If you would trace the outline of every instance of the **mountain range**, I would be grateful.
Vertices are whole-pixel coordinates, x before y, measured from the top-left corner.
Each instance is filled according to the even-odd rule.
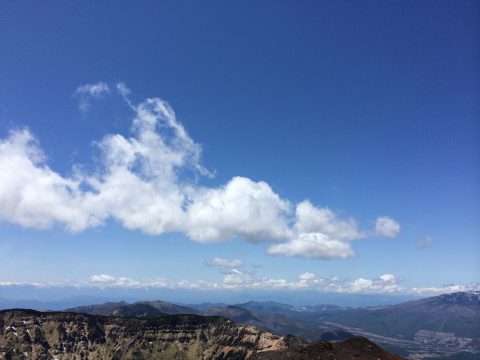
[[[431,358],[444,359],[449,356],[453,359],[466,359],[471,360],[480,358],[480,292],[459,292],[386,306],[349,308],[334,305],[298,306],[269,301],[265,302],[253,301],[232,305],[220,303],[208,304],[181,305],[162,301],[142,301],[130,303],[124,301],[74,307],[65,310],[65,314],[87,314],[92,317],[80,318],[88,322],[96,322],[106,318],[115,320],[121,324],[131,324],[126,320],[117,319],[136,319],[142,324],[148,324],[152,321],[192,321],[196,324],[201,319],[229,319],[237,326],[244,327],[288,339],[295,339],[295,347],[292,340],[277,353],[285,352],[285,358],[297,359],[300,353],[305,354],[315,348],[315,342],[334,341],[336,345],[358,336],[366,338],[399,355],[413,359]],[[58,312],[48,312],[41,316],[60,316]],[[260,358],[269,359],[273,352],[268,355],[264,354]]]
[[[479,358],[480,348],[480,292],[476,292],[461,292],[436,296],[389,306],[352,308],[333,305],[323,305],[296,307],[291,305],[268,301],[264,302],[252,301],[233,305],[223,304],[205,304],[182,306],[159,301],[128,303],[123,302],[71,308],[67,311],[101,315],[132,316],[149,318],[166,314],[191,314],[226,317],[237,323],[252,325],[263,330],[282,335],[292,334],[308,341],[327,341],[348,339],[354,335],[364,336],[388,349],[406,357],[419,358],[435,356],[443,357],[464,352]]]

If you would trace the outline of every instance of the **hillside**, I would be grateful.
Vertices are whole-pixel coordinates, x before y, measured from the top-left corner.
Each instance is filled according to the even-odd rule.
[[[229,319],[239,324],[246,324],[255,326],[261,329],[283,335],[292,334],[309,341],[326,340],[344,340],[354,335],[350,332],[346,331],[340,327],[309,319],[308,313],[302,320],[284,315],[295,311],[288,305],[271,302],[263,303],[257,302],[235,305],[218,304],[204,307],[203,311],[162,301],[142,301],[131,304],[124,302],[111,302],[103,304],[84,306],[67,309],[64,311],[96,315],[149,318],[153,318],[166,315],[185,314],[194,314],[208,316],[221,316]]]
[[[280,335],[292,334],[307,341],[327,341],[348,339],[354,335],[361,335],[400,355],[413,358],[440,357],[450,356],[459,353],[480,354],[480,292],[460,292],[421,299],[388,306],[364,308],[345,308],[332,305],[325,305],[298,307],[275,302],[264,302],[252,301],[236,305],[214,304],[204,304],[197,308],[176,305],[161,301],[129,303],[109,303],[71,309],[73,311],[102,315],[132,316],[150,318],[162,316],[166,313],[193,312],[200,314],[226,317],[238,324],[252,325],[263,330]]]
[[[200,314],[200,312],[191,308],[162,301],[141,301],[130,304],[122,301],[123,302],[110,302],[103,304],[98,304],[85,306],[81,306],[67,309],[64,311],[71,312],[83,313],[92,315],[141,317],[150,318],[167,315],[186,314]]]
[[[340,342],[318,342],[310,344],[295,343],[287,349],[282,349],[260,353],[254,358],[258,360],[314,360],[347,359],[365,359],[398,360],[402,358],[384,350],[372,342],[362,337],[356,336]]]
[[[375,360],[379,358],[389,360],[399,360],[400,358],[383,350],[374,344],[363,338],[356,338],[344,342],[307,344],[292,336],[280,336],[269,333],[248,325],[237,325],[227,319],[220,317],[206,317],[194,315],[172,315],[151,319],[97,316],[77,313],[57,312],[43,312],[16,309],[0,311],[0,356],[7,359],[73,359],[77,358],[100,359],[193,359],[214,359],[218,360],[263,359],[325,359],[350,360],[353,355],[366,360]]]
[[[480,292],[459,292],[461,293],[446,294],[379,308],[359,308],[325,311],[316,313],[315,318],[320,321],[329,321],[360,328],[379,334],[390,336],[396,336],[400,335],[407,339],[413,340],[420,330],[435,332],[452,333],[459,337],[480,338],[480,296]]]

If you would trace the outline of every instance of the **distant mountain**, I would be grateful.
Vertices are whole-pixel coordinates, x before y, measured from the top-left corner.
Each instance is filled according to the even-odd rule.
[[[311,341],[318,340],[330,340],[347,338],[353,334],[362,335],[400,354],[414,354],[418,357],[447,356],[466,351],[470,357],[479,357],[480,351],[480,291],[446,294],[388,306],[361,308],[346,308],[333,305],[324,305],[297,307],[275,302],[259,302],[253,301],[236,305],[249,310],[254,318],[258,320],[256,326],[281,334],[291,333]]]
[[[213,316],[222,316],[227,318],[237,323],[251,324],[254,325],[262,322],[258,319],[248,310],[239,306],[232,305],[228,305],[223,307],[219,306],[212,307],[204,311],[202,315]]]
[[[175,304],[163,301],[155,301],[140,301],[133,304],[143,304],[151,306],[156,309],[166,314],[174,315],[175,314],[196,314],[198,315],[202,313],[197,310],[190,307]]]
[[[480,358],[480,292],[461,292],[436,296],[389,306],[366,308],[348,308],[327,310],[310,313],[309,317],[315,321],[337,325],[354,334],[365,336],[388,349],[400,354],[411,355],[417,358],[444,357],[454,355],[458,353],[469,353],[468,357]]]
[[[82,306],[66,309],[67,312],[72,312],[83,313],[93,315],[114,316],[133,317],[152,318],[166,315],[185,314],[200,314],[197,310],[187,307],[161,301],[142,301],[131,304],[124,302],[109,302],[102,304]]]
[[[229,305],[230,304],[222,303],[202,303],[198,304],[191,304],[185,305],[202,313],[213,307],[224,307]]]
[[[262,329],[283,335],[292,334],[310,341],[325,340],[344,340],[354,335],[338,326],[331,325],[316,321],[309,321],[305,319],[298,320],[290,315],[297,314],[300,310],[296,310],[290,305],[273,302],[260,302],[252,301],[243,304],[212,307],[204,311],[203,315],[217,315],[226,317],[238,323],[244,323],[253,325]]]
[[[462,292],[447,294],[388,306],[361,308],[346,308],[333,305],[322,305],[297,307],[282,303],[252,301],[235,305],[215,304],[194,305],[187,307],[160,301],[142,302],[130,304],[124,302],[73,308],[72,311],[101,315],[129,316],[153,318],[169,314],[189,313],[229,318],[238,324],[248,324],[264,330],[284,336],[290,334],[309,341],[326,341],[347,339],[355,335],[364,336],[392,351],[404,356],[411,355],[417,358],[428,357],[443,357],[462,353],[471,355],[457,355],[473,357],[480,355],[480,292]]]
[[[153,318],[170,314],[194,314],[208,316],[220,316],[225,317],[239,324],[247,324],[282,335],[292,334],[310,341],[325,340],[344,340],[354,335],[336,325],[326,324],[318,321],[298,320],[285,315],[291,312],[297,314],[300,310],[293,310],[293,306],[272,302],[252,302],[236,305],[229,305],[217,304],[213,306],[205,306],[203,311],[162,301],[144,301],[131,304],[124,302],[110,302],[103,304],[84,306],[67,309],[64,311],[96,315],[149,318]]]
[[[348,360],[355,358],[366,360],[400,360],[401,358],[386,351],[364,338],[356,337],[346,341],[333,343],[325,342],[309,344],[293,336],[279,336],[248,325],[236,325],[231,321],[221,317],[206,317],[195,315],[172,315],[149,319],[111,317],[62,312],[43,312],[16,309],[0,311],[0,358],[11,359],[48,359],[52,358],[67,359],[83,358],[96,359],[173,359],[238,360],[242,359],[259,360],[289,359],[294,360],[334,359],[339,360]]]
[[[98,304],[82,306],[75,307],[64,310],[68,312],[73,312],[84,313],[94,315],[101,315],[108,316],[115,315],[115,312],[120,308],[126,305],[130,305],[126,302],[123,301],[119,302],[107,302],[103,304]]]
[[[464,307],[469,307],[476,308],[480,307],[480,291],[471,291],[467,292],[460,292],[449,294],[445,294],[434,297],[422,299],[417,301],[412,303],[419,303],[429,304],[437,306],[442,305],[456,305]],[[411,303],[413,302],[407,302],[403,304]]]
[[[245,302],[237,305],[241,307],[249,310],[253,312],[257,312],[265,314],[286,314],[294,311],[294,307],[291,305],[276,302],[268,301],[263,302],[255,301]]]
[[[326,304],[311,306],[296,307],[291,305],[275,302],[268,301],[268,302],[251,301],[239,304],[236,305],[249,310],[254,314],[282,315],[294,319],[302,321],[307,321],[311,320],[311,313],[317,314],[326,311],[337,311],[343,309],[342,307],[334,305]]]
[[[436,332],[453,333],[458,337],[480,338],[480,292],[462,292],[437,296],[403,303],[396,305],[372,308],[358,308],[317,312],[315,318],[320,321],[328,321],[356,327],[379,334],[390,336],[401,336],[407,339],[413,340],[419,331],[423,330]]]

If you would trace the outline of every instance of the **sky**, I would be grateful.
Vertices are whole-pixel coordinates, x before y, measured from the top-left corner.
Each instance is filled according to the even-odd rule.
[[[261,297],[267,292],[291,294],[296,292],[426,296],[439,293],[480,288],[480,73],[480,3],[473,1],[275,1],[49,2],[6,2],[0,8],[0,297],[7,297],[23,287],[36,297],[34,289],[83,293],[94,290],[106,295],[123,290],[135,290],[136,297],[157,290],[202,293],[202,299],[232,292]]]

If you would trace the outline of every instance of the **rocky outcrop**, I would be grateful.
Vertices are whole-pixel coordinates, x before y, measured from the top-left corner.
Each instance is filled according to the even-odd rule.
[[[288,346],[284,338],[258,329],[248,325],[238,325],[227,319],[219,317],[207,317],[192,315],[175,315],[152,319],[95,316],[77,313],[55,312],[40,312],[29,310],[7,310],[0,312],[0,358],[11,359],[182,359],[247,359],[260,352],[280,349]]]
[[[238,325],[224,317],[189,315],[171,315],[149,319],[141,318],[103,316],[64,312],[41,312],[30,310],[15,309],[0,311],[0,359],[136,359],[195,360],[199,359],[232,360],[312,359],[345,360],[355,359],[370,360],[400,360],[397,356],[390,354],[364,338],[357,337],[341,342],[321,342],[309,344],[292,335],[280,336],[259,329],[250,325]]]

